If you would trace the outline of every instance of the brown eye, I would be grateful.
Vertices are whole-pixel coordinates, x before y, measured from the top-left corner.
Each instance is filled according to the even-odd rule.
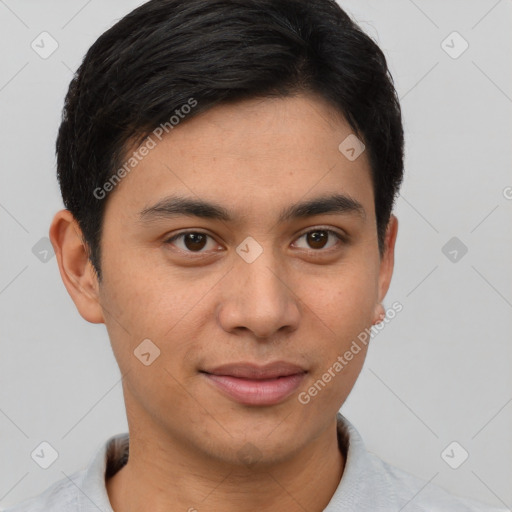
[[[329,235],[324,231],[313,231],[306,234],[306,239],[309,246],[315,249],[322,249],[328,241]]]
[[[184,236],[184,243],[187,248],[192,251],[202,250],[206,244],[206,235],[199,233],[189,233]]]
[[[306,249],[312,249],[316,251],[319,251],[323,249],[329,249],[333,247],[338,243],[339,244],[345,242],[344,237],[340,234],[333,230],[327,229],[315,229],[301,235],[298,240],[305,239],[307,247],[298,247]],[[333,240],[330,246],[326,245],[329,243],[329,239]]]
[[[184,232],[174,236],[169,239],[165,241],[165,244],[172,245],[176,245],[182,252],[198,253],[207,252],[202,250],[208,245],[208,239],[211,239],[211,237],[205,233],[199,232],[191,232]],[[181,240],[181,243],[177,244],[173,243],[178,240]]]

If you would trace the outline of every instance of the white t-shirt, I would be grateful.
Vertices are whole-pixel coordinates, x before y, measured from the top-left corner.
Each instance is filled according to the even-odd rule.
[[[357,430],[342,414],[338,412],[338,435],[339,445],[346,455],[345,468],[340,482],[336,490],[324,512],[497,512],[509,512],[509,509],[497,508],[471,500],[453,496],[440,487],[392,466],[366,450],[365,446]],[[129,433],[122,433],[109,438],[96,453],[87,467],[55,483],[39,495],[6,510],[3,512],[113,512],[106,489],[105,475],[111,476],[125,464],[128,458]]]

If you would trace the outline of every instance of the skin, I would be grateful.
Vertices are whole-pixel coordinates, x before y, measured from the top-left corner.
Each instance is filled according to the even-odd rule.
[[[103,280],[99,283],[88,259],[78,225],[67,209],[56,213],[49,232],[64,283],[82,317],[91,323],[105,323],[121,373],[130,435],[130,462],[107,482],[107,491],[115,512],[151,511],[239,511],[321,511],[327,506],[342,477],[345,459],[337,443],[336,414],[354,386],[366,356],[365,348],[305,406],[298,401],[297,394],[308,389],[349,347],[360,332],[382,319],[384,299],[392,277],[398,221],[393,214],[388,225],[384,257],[379,256],[372,184],[367,153],[350,162],[337,148],[352,131],[346,121],[321,99],[310,94],[278,99],[257,99],[216,107],[177,126],[124,178],[107,200],[101,245]],[[259,364],[281,360],[301,365],[308,372],[298,391],[276,406],[250,406],[239,404],[218,391],[198,370],[246,360]],[[175,193],[220,203],[234,215],[234,222],[188,217],[162,218],[151,223],[140,222],[138,213],[166,196]],[[364,206],[366,219],[354,214],[324,214],[278,223],[282,208],[335,191],[351,196]],[[134,349],[147,337],[160,349],[160,355],[147,367],[134,355]],[[234,251],[250,235],[263,247],[263,254],[249,264]],[[305,234],[322,228],[348,234],[350,240],[344,244],[333,235],[317,245]],[[186,243],[182,237],[167,245],[170,236],[188,230],[210,234],[203,246]],[[257,462],[249,468],[238,453],[249,442],[256,448]]]

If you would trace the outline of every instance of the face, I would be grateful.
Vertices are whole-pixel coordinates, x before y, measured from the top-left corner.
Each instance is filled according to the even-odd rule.
[[[365,345],[339,372],[331,370],[362,331],[371,326],[379,312],[378,305],[387,292],[392,272],[396,217],[384,259],[379,257],[372,185],[366,151],[352,162],[337,148],[352,132],[348,124],[321,100],[311,95],[280,99],[260,99],[219,106],[181,124],[163,138],[121,182],[107,200],[102,237],[102,283],[90,286],[96,295],[90,301],[69,290],[83,316],[90,321],[105,322],[121,373],[125,376],[123,386],[130,428],[158,433],[210,457],[236,463],[248,441],[257,448],[261,460],[280,461],[321,434],[331,424],[359,375],[366,352]],[[269,368],[282,375],[279,379],[267,374],[235,375],[276,362],[286,363]],[[314,392],[308,392],[330,368],[332,378]],[[176,197],[209,204],[197,209]],[[231,364],[238,368],[218,369]]]

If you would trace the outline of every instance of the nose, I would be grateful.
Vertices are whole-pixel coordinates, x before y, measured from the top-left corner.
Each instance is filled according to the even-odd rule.
[[[275,337],[276,333],[290,333],[298,328],[301,312],[300,301],[293,289],[293,280],[289,271],[284,271],[272,255],[265,251],[254,261],[250,264],[240,258],[223,281],[221,299],[217,309],[217,319],[221,326],[226,332],[235,333],[239,331],[250,331],[255,338],[269,340]]]

